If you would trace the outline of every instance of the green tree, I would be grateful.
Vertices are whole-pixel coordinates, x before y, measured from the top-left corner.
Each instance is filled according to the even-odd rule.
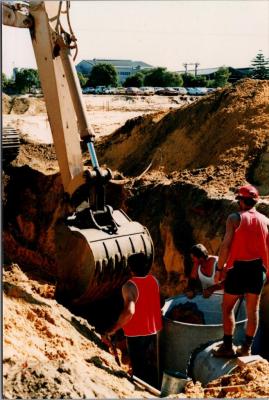
[[[173,72],[167,71],[167,69],[163,67],[157,67],[147,72],[144,79],[144,85],[147,86],[163,87],[176,86],[182,86],[183,82],[182,76],[175,72]]]
[[[198,87],[207,87],[207,80],[205,76],[201,75],[197,75],[195,78],[197,88]]]
[[[32,87],[36,87],[36,88],[40,87],[40,82],[37,70],[33,69],[29,69],[23,68],[24,69],[19,69],[16,73],[15,81],[15,85],[18,91],[19,92],[23,93],[28,92],[30,92]]]
[[[80,85],[82,88],[86,86],[88,78],[80,72],[76,73],[78,74],[78,78],[79,78]]]
[[[94,66],[91,71],[87,85],[89,85],[95,87],[100,85],[105,86],[113,86],[113,87],[117,86],[118,82],[118,77],[117,72],[114,66],[110,64],[104,63],[99,63]]]
[[[140,87],[144,85],[144,74],[143,74],[140,72],[137,73],[126,78],[125,83],[124,81],[124,86],[127,87]]]
[[[197,86],[196,77],[192,74],[188,73],[184,73],[183,75],[182,73],[183,85],[185,87],[195,87]]]
[[[223,66],[224,67],[220,67],[215,73],[214,80],[214,87],[223,87],[227,85],[230,74],[230,73],[228,68]]]
[[[7,87],[9,83],[9,79],[7,78],[6,74],[2,72],[1,80],[2,90],[4,91]]]
[[[257,79],[269,79],[269,61],[268,59],[266,60],[261,50],[260,49],[258,53],[256,56],[252,61],[251,65],[253,69],[251,76],[252,78]]]

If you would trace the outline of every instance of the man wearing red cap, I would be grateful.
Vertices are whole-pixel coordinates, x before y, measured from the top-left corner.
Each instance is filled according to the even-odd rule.
[[[223,323],[224,333],[223,342],[216,348],[213,351],[214,356],[221,357],[246,356],[251,354],[252,343],[258,327],[260,297],[262,289],[266,279],[266,271],[269,267],[269,219],[265,216],[257,211],[254,207],[259,198],[259,194],[256,188],[251,185],[246,185],[239,188],[236,198],[238,200],[240,211],[229,215],[226,222],[226,232],[219,253],[218,269],[215,275],[215,281],[218,282],[225,278],[223,304]],[[244,344],[236,349],[232,343],[235,326],[234,307],[239,298],[245,295],[247,314],[246,337]]]

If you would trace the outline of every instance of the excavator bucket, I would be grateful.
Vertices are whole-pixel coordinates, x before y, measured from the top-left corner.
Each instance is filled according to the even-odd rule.
[[[103,230],[94,228],[82,229],[75,226],[67,226],[67,224],[59,224],[56,229],[56,243],[58,262],[58,269],[57,274],[59,282],[57,285],[57,297],[65,299],[70,303],[77,306],[91,303],[109,296],[126,281],[129,276],[129,272],[127,266],[127,259],[132,254],[142,252],[146,255],[150,266],[153,259],[153,244],[150,236],[146,228],[137,222],[131,221],[129,217],[121,210],[113,210],[112,216],[117,226],[117,233],[109,233]]]

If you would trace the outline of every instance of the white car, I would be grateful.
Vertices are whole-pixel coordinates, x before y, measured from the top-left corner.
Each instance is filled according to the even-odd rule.
[[[155,93],[155,91],[153,87],[140,87],[140,90],[143,95],[154,95]]]
[[[178,93],[180,95],[186,95],[187,93],[187,89],[183,87],[173,87]]]

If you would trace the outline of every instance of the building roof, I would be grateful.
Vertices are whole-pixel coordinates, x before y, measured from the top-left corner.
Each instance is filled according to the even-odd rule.
[[[215,67],[215,68],[197,69],[197,75],[210,75],[215,73],[220,67]],[[226,67],[230,70],[238,71],[239,72],[243,74],[246,74],[252,70],[252,68],[248,67],[237,68],[231,67]],[[195,70],[194,69],[190,69],[189,71],[188,69],[188,73],[193,74],[195,74]],[[182,71],[176,71],[181,74],[187,72],[184,70],[180,70]]]
[[[79,64],[84,62],[88,63],[92,65],[95,65],[99,63],[105,63],[114,65],[116,67],[121,67],[121,68],[125,67],[134,68],[138,67],[147,68],[153,68],[153,66],[142,61],[125,60],[119,59],[94,59],[90,60],[82,60]]]
[[[217,67],[215,68],[198,69],[197,70],[197,75],[209,75],[215,73],[219,68]],[[193,69],[188,69],[187,73],[195,74],[195,70]],[[184,70],[179,71],[177,72],[181,74],[187,72]]]

